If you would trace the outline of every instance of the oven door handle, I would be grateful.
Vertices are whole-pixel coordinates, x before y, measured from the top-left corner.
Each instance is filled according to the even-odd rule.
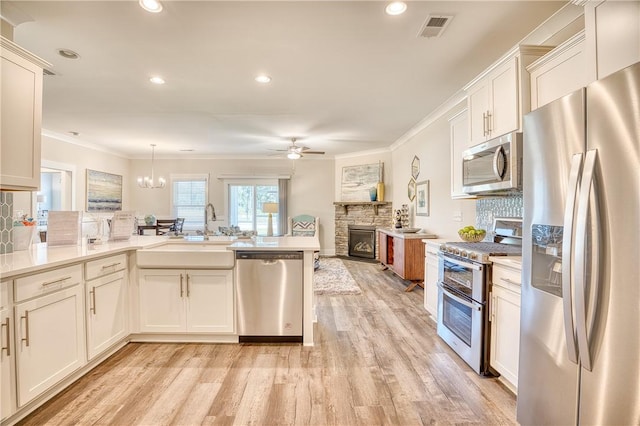
[[[438,287],[449,297],[454,300],[470,308],[479,311],[483,310],[482,309],[482,305],[475,303],[470,302],[448,291],[442,283],[438,283]]]
[[[468,268],[479,271],[483,270],[481,266],[470,263],[465,262],[454,258],[452,258],[441,252],[441,254],[444,260],[451,263]]]

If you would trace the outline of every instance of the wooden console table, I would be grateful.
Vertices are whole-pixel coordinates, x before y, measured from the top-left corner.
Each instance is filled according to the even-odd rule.
[[[424,257],[425,255],[423,239],[428,239],[437,238],[436,235],[425,233],[404,233],[395,229],[377,228],[378,259],[385,267],[391,270],[403,279],[411,282],[405,291],[410,292],[417,286],[424,288]]]

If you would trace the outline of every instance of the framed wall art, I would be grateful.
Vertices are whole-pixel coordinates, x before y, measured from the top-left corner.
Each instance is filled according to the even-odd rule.
[[[122,176],[114,174],[87,169],[86,178],[86,212],[97,212],[122,211]]]
[[[416,184],[416,216],[429,216],[429,180],[418,182]]]
[[[408,197],[410,201],[414,201],[414,200],[416,196],[416,181],[412,178],[411,178],[408,184]]]
[[[411,174],[414,180],[417,180],[418,177],[420,172],[420,159],[416,156],[414,156],[414,157],[411,164]]]
[[[341,201],[370,201],[370,189],[376,187],[378,182],[382,180],[382,173],[383,163],[370,164],[350,166],[345,166],[342,170],[341,193]]]

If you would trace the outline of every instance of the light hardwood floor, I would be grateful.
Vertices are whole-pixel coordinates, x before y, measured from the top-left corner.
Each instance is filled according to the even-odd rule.
[[[318,296],[318,320],[314,347],[303,347],[297,344],[130,344],[20,423],[27,425],[66,425],[77,424],[146,425],[245,424],[262,425],[328,425],[515,424],[515,398],[497,379],[477,376],[436,335],[435,325],[422,307],[423,290],[404,293],[406,283],[376,264],[344,261],[363,291],[361,296]]]

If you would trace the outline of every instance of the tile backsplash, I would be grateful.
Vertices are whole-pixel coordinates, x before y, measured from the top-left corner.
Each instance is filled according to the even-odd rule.
[[[12,232],[13,224],[13,193],[0,191],[0,254],[9,253],[13,252]]]
[[[495,217],[517,217],[522,218],[523,214],[523,198],[521,194],[491,198],[480,198],[476,200],[476,228],[487,230],[487,236],[484,240],[490,240],[494,237],[490,232],[493,226],[493,221]]]

